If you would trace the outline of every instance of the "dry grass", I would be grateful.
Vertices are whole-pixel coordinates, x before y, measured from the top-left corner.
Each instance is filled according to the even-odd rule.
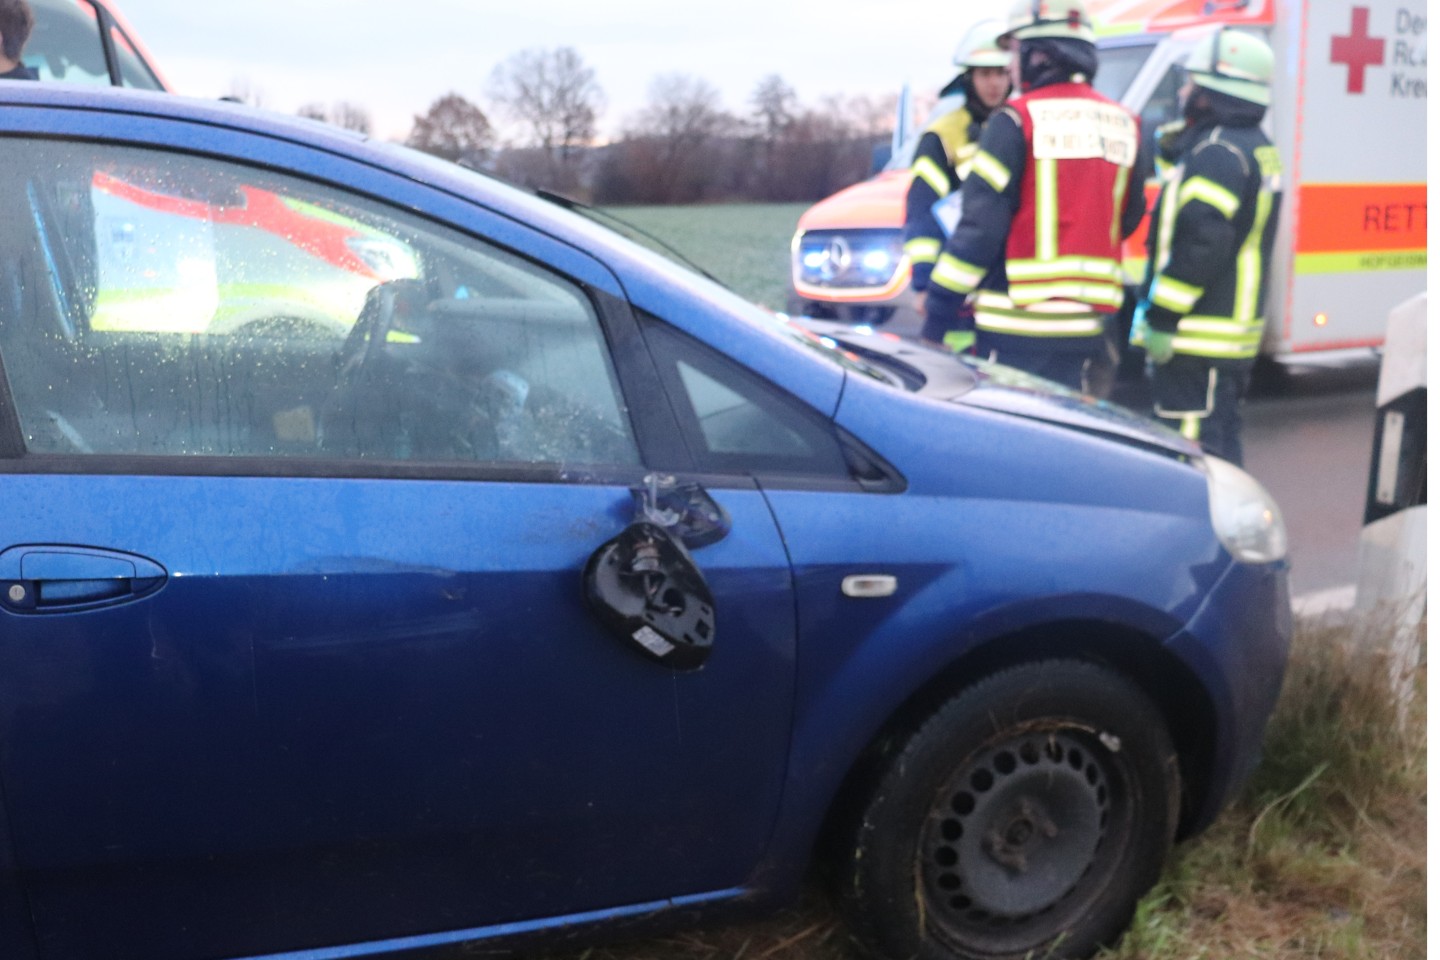
[[[1399,709],[1392,682],[1392,659],[1382,654],[1381,632],[1343,624],[1301,624],[1282,698],[1268,728],[1265,760],[1240,799],[1208,833],[1177,851],[1161,884],[1147,898],[1128,936],[1107,960],[1154,958],[1333,958],[1391,960],[1426,956],[1426,809],[1425,670],[1423,665],[1402,679],[1417,693],[1408,710]]]
[[[1407,960],[1426,956],[1426,815],[1425,666],[1403,678],[1416,693],[1408,710],[1397,709],[1390,658],[1374,653],[1380,632],[1346,624],[1302,623],[1298,628],[1285,688],[1267,732],[1265,760],[1240,798],[1207,833],[1177,849],[1159,886],[1144,900],[1128,935],[1101,960],[1301,960]],[[797,906],[766,919],[570,953],[548,955],[547,960],[858,960],[862,955],[814,885]]]

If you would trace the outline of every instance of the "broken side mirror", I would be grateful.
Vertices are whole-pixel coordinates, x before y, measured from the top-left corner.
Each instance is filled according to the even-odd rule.
[[[645,485],[631,489],[637,516],[664,528],[675,536],[688,548],[697,549],[716,543],[729,533],[731,522],[728,512],[698,483],[678,484],[674,477],[651,474],[645,478]]]
[[[643,656],[676,670],[694,670],[702,666],[710,654],[715,632],[714,600],[705,581],[680,540],[658,524],[645,519],[636,521],[593,553],[584,572],[587,599],[594,613],[631,648]]]

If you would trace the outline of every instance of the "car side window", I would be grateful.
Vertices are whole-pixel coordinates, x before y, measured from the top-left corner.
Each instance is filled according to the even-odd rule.
[[[0,158],[10,175],[0,186],[0,240],[21,255],[0,268],[0,350],[28,453],[342,459],[360,461],[634,465],[640,460],[596,310],[580,285],[520,256],[379,202],[304,180],[215,159],[106,145],[0,140]]]
[[[690,451],[700,469],[751,474],[796,474],[848,479],[850,475],[841,447],[831,424],[817,412],[726,357],[653,317],[644,317],[646,338],[661,368],[661,376],[676,405]]]

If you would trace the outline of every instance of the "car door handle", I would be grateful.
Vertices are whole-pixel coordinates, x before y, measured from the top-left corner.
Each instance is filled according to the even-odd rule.
[[[168,577],[163,567],[153,561],[131,554],[93,548],[50,545],[31,545],[11,548],[0,554],[0,605],[16,612],[45,612],[71,610],[137,599],[151,593]]]

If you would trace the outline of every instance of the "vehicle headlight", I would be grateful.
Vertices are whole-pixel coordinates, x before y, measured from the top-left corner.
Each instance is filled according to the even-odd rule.
[[[1217,457],[1206,457],[1201,461],[1208,475],[1209,502],[1212,524],[1217,537],[1234,558],[1243,563],[1267,563],[1282,559],[1287,554],[1288,546],[1284,522],[1277,504],[1260,483],[1243,470]]]
[[[883,286],[893,278],[903,259],[903,238],[898,230],[855,230],[844,232],[822,231],[799,234],[793,242],[796,271],[800,280],[814,285],[844,287],[866,287]]]

